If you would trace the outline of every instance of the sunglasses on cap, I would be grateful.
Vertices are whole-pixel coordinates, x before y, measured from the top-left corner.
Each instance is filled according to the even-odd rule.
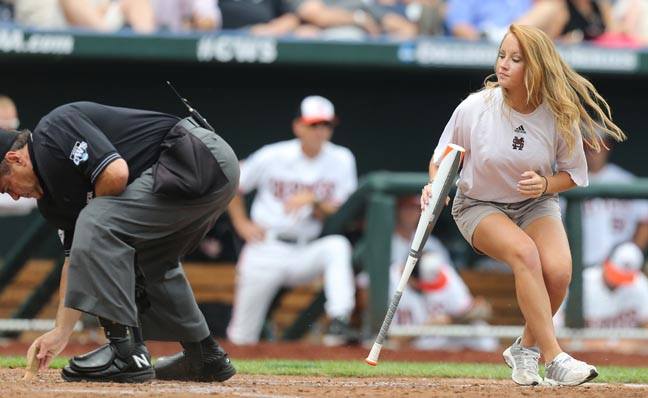
[[[311,123],[307,123],[307,127],[308,126],[312,128],[333,128],[334,126],[335,125],[331,122],[327,121],[318,121],[320,122]]]

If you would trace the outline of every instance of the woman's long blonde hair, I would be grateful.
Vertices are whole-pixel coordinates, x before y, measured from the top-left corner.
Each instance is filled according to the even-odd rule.
[[[512,34],[517,38],[525,63],[525,72],[524,81],[527,94],[527,103],[538,107],[544,99],[555,117],[558,132],[563,138],[571,153],[577,143],[575,132],[580,131],[585,143],[598,152],[605,143],[605,134],[617,141],[622,141],[627,137],[620,128],[612,122],[610,107],[593,85],[564,62],[550,38],[541,30],[531,26],[512,24],[507,34]],[[499,87],[498,83],[490,80],[493,74],[485,80],[485,88]]]

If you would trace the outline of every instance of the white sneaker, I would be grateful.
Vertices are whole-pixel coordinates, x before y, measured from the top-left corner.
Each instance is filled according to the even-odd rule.
[[[555,357],[554,360],[545,367],[545,382],[550,385],[555,385],[576,386],[591,380],[598,376],[598,372],[596,367],[575,359],[566,353],[562,352]]]
[[[503,357],[506,363],[512,370],[512,380],[519,385],[526,385],[533,386],[542,384],[543,381],[539,374],[538,362],[540,357],[540,354],[537,348],[526,348],[521,345],[521,337],[518,337],[512,345],[503,352]]]

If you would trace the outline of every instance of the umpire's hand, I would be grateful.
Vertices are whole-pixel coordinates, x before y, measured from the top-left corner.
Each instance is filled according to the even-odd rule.
[[[32,343],[32,347],[35,347],[37,354],[37,358],[39,362],[39,371],[42,371],[48,368],[54,357],[58,356],[68,344],[70,336],[70,334],[57,327],[39,337]]]

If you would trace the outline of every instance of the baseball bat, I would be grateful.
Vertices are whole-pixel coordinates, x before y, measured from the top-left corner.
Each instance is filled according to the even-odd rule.
[[[465,149],[455,144],[449,144],[446,148],[431,188],[432,194],[427,206],[422,212],[410,248],[406,264],[398,285],[389,305],[387,312],[378,335],[366,360],[369,365],[376,366],[380,352],[405,287],[413,269],[422,254],[425,244],[445,205],[446,198],[455,179],[461,163]]]

